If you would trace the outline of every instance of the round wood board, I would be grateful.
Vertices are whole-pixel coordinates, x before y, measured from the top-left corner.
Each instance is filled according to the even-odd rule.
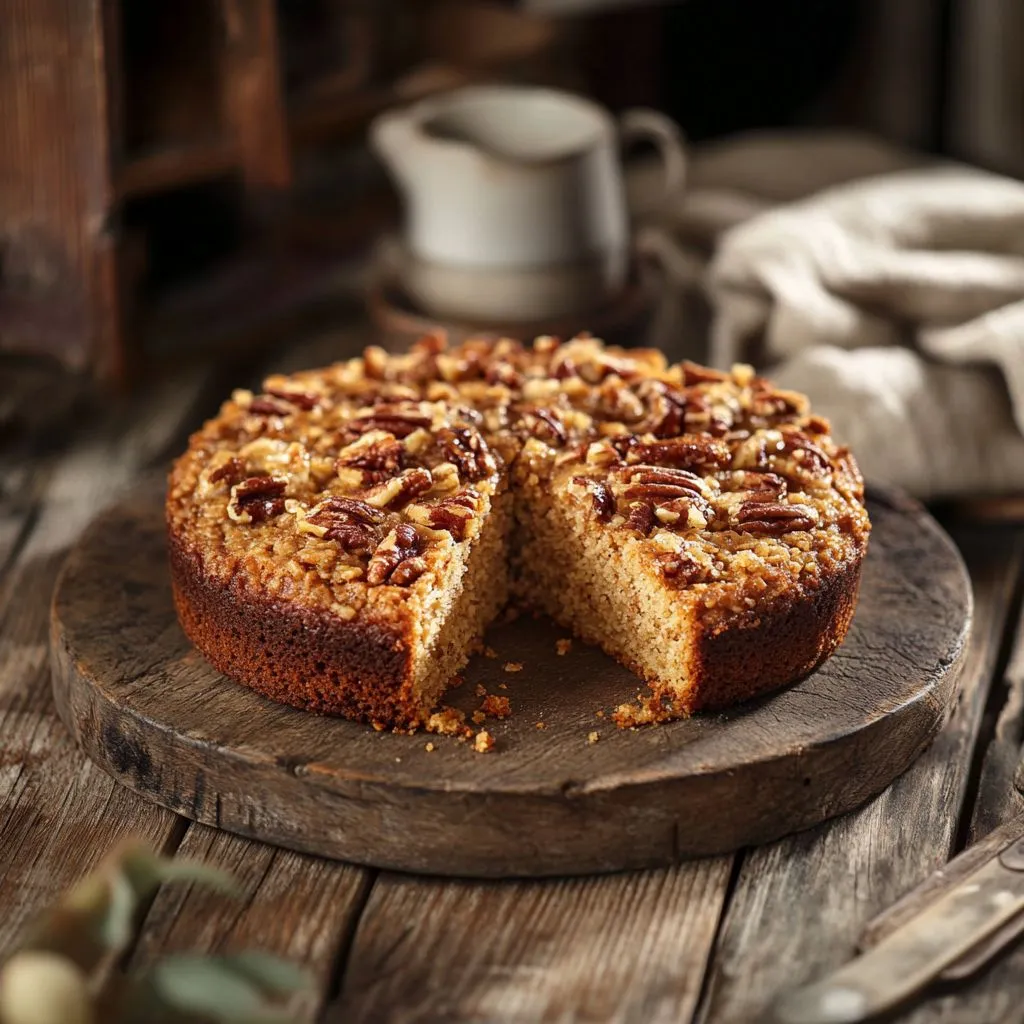
[[[192,819],[287,847],[392,869],[441,874],[496,877],[586,873],[653,866],[769,840],[852,809],[881,790],[908,767],[940,728],[951,705],[972,611],[969,581],[953,543],[918,505],[897,496],[875,495],[869,503],[874,526],[855,622],[844,645],[822,668],[789,689],[729,712],[635,730],[620,730],[596,714],[633,696],[638,679],[597,650],[576,642],[566,656],[557,656],[554,644],[566,631],[528,616],[493,628],[486,638],[499,657],[474,657],[450,703],[468,710],[478,707],[477,685],[510,698],[514,714],[504,721],[487,721],[498,747],[485,755],[450,737],[388,734],[338,718],[320,717],[271,702],[219,675],[185,639],[174,616],[166,564],[161,492],[139,491],[93,524],[69,557],[54,596],[52,627],[54,688],[60,716],[92,759],[126,786]],[[509,661],[525,666],[518,674],[503,670]]]

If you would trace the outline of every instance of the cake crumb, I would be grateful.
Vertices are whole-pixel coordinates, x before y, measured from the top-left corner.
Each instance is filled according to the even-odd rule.
[[[605,713],[604,709],[600,709],[594,714],[599,718],[603,718],[605,717]]]
[[[374,719],[371,724],[374,730],[378,732],[382,732],[385,730],[386,726],[382,723]]]
[[[519,608],[514,605],[508,605],[502,617],[503,621],[507,623],[513,622],[518,619],[521,613]]]
[[[472,733],[465,723],[465,714],[460,710],[445,706],[442,710],[431,714],[426,723],[426,731],[444,735],[467,735]]]
[[[588,735],[587,740],[588,744],[593,744],[597,743],[600,737],[598,731],[591,731]]]
[[[498,656],[497,652],[490,646],[486,646],[483,651],[484,656],[490,659],[496,659]]]
[[[657,695],[638,695],[636,704],[630,703],[624,703],[618,706],[611,715],[612,719],[619,728],[636,728],[636,726],[660,723],[681,717],[671,704],[667,704]]]
[[[434,751],[436,749],[433,742],[427,742],[424,749],[429,753]]]
[[[494,750],[495,744],[493,736],[486,730],[482,730],[476,734],[474,745],[475,752],[484,753]]]
[[[483,702],[479,713],[486,714],[498,719],[503,719],[511,716],[511,707],[509,698],[496,695],[488,695]]]
[[[471,716],[474,724],[479,725],[485,721],[487,716],[483,710],[477,710]]]
[[[545,730],[547,727],[546,723],[542,721],[535,722],[535,728],[539,730]]]
[[[487,695],[487,691],[484,685],[478,683],[475,688],[475,694],[479,697],[483,697]]]
[[[504,682],[502,682],[498,684],[498,688],[503,690],[507,690],[508,688],[507,684]]]
[[[556,641],[556,652],[558,656],[564,656],[569,653],[572,647],[572,638],[563,638]]]
[[[523,664],[519,662],[506,662],[503,667],[505,672],[510,673],[516,673],[523,670]]]

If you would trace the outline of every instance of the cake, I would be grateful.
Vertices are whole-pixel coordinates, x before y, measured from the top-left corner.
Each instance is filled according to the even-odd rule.
[[[670,366],[657,350],[611,348],[594,339],[473,339],[453,348],[431,335],[400,356],[369,347],[363,356],[323,369],[267,378],[259,394],[238,390],[194,436],[171,472],[166,508],[174,601],[185,634],[219,671],[273,699],[386,727],[412,728],[425,722],[487,628],[510,599],[548,614],[583,640],[598,645],[650,684],[646,701],[619,720],[633,722],[726,707],[804,677],[842,642],[851,621],[870,528],[857,464],[802,395],[778,390],[745,365],[723,373],[686,362]]]

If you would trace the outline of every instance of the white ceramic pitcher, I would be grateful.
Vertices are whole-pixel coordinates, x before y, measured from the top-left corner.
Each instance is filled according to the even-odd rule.
[[[406,246],[412,259],[436,268],[509,272],[561,267],[593,267],[604,289],[620,289],[628,272],[631,232],[622,178],[621,145],[642,137],[655,143],[663,159],[665,194],[675,194],[683,187],[686,165],[680,134],[672,121],[653,111],[630,110],[617,121],[602,107],[582,97],[549,89],[508,85],[465,87],[379,116],[371,127],[371,142],[400,187],[406,207]]]

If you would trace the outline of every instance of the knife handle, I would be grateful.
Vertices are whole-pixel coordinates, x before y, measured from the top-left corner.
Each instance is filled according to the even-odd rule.
[[[1024,910],[1024,840],[1021,836],[868,951],[821,980],[787,994],[774,1006],[774,1018],[781,1024],[855,1024],[894,1008],[995,935]]]

